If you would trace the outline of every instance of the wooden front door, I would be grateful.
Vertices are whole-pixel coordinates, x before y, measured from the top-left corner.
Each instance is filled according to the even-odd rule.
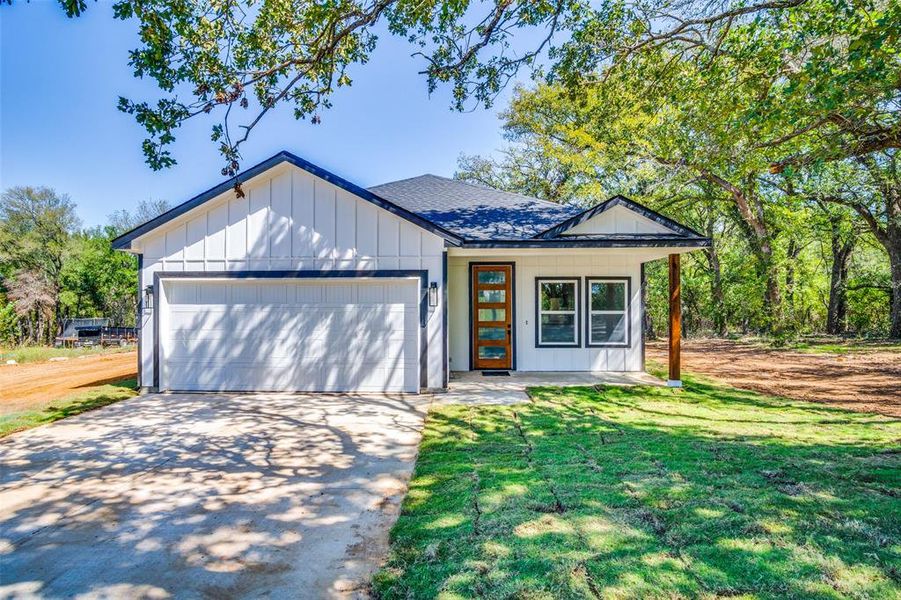
[[[473,369],[512,369],[513,281],[513,265],[473,265],[471,269],[472,311],[472,325],[471,338]]]

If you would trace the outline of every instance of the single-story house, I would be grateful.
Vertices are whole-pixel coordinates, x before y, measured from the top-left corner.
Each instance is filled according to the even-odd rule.
[[[556,371],[643,371],[641,274],[645,262],[670,256],[673,301],[672,381],[678,380],[678,255],[710,244],[706,237],[621,195],[585,210],[427,174],[365,189],[289,153],[282,152],[115,239],[114,247],[138,255],[141,292],[139,374],[141,388],[159,391],[263,391],[416,392],[447,388],[450,371],[483,370]]]

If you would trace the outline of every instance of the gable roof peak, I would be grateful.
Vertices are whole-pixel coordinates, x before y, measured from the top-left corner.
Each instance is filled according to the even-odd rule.
[[[558,237],[574,227],[615,207],[621,206],[666,228],[676,234],[689,238],[706,239],[699,233],[633,200],[618,194],[607,200],[585,210],[549,228],[534,236],[537,239],[549,239]]]

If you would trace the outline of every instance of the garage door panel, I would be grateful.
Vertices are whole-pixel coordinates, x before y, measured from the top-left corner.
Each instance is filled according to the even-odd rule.
[[[172,390],[273,391],[419,391],[419,284],[414,280],[340,282],[302,281],[279,283],[252,281],[216,282],[167,281],[168,310],[160,340],[165,356],[162,367],[161,385]]]

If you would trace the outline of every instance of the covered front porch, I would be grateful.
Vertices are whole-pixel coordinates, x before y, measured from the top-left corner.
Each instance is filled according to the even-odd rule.
[[[548,385],[643,384],[665,383],[645,374],[644,347],[644,266],[649,260],[666,259],[669,264],[669,371],[666,385],[681,386],[680,341],[681,333],[680,254],[692,248],[643,247],[639,248],[584,248],[448,249],[448,349],[451,393],[467,394],[470,385],[502,394],[513,388],[520,396],[525,387]],[[483,377],[482,372],[503,371],[511,375]]]

